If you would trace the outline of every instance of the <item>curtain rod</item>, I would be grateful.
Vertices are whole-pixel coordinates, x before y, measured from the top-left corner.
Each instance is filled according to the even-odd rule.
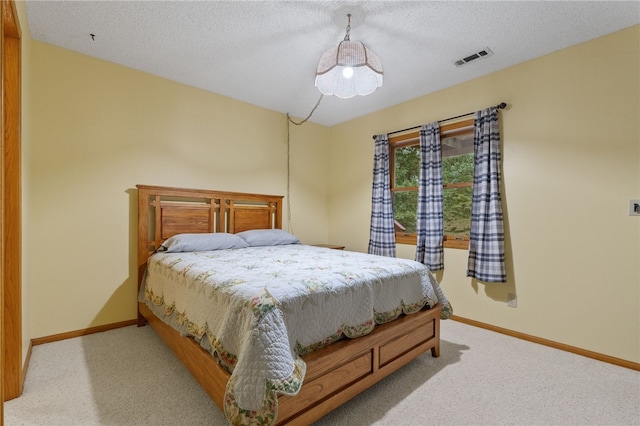
[[[438,123],[444,122],[474,114],[476,113],[474,112],[470,112],[468,113],[440,120],[438,120]],[[420,128],[422,126],[420,125],[416,126],[414,126],[409,128],[393,131],[386,134],[389,135],[403,132]],[[506,108],[507,104],[504,102],[502,102],[495,107],[498,109],[502,109]],[[375,140],[375,134],[373,137]]]

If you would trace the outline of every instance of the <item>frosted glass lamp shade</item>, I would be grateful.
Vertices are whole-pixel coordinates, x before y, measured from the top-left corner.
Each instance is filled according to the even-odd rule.
[[[377,88],[382,86],[383,80],[383,73],[381,61],[376,54],[359,41],[343,40],[337,47],[327,50],[321,57],[317,68],[315,85],[322,94],[333,95],[344,99],[359,95],[364,96],[373,93]]]

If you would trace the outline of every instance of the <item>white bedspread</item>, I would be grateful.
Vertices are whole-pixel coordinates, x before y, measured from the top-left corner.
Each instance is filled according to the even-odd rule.
[[[232,373],[225,399],[225,412],[231,423],[273,424],[277,416],[277,393],[294,394],[298,392],[305,374],[305,365],[300,355],[335,341],[344,335],[352,338],[368,334],[376,324],[389,321],[404,313],[409,314],[438,303],[442,303],[444,319],[451,315],[451,308],[434,277],[424,265],[410,260],[376,256],[360,253],[295,244],[289,245],[184,253],[157,253],[149,258],[147,273],[140,299],[151,307],[157,315],[182,333],[194,336],[206,348]]]

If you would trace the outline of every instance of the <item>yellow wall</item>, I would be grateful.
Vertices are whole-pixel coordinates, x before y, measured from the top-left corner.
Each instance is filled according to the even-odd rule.
[[[503,170],[508,280],[507,284],[483,284],[465,277],[467,251],[445,249],[445,271],[438,275],[457,315],[623,359],[640,363],[640,218],[627,216],[628,200],[640,198],[640,89],[639,56],[640,26],[635,26],[367,116],[330,129],[332,142],[330,164],[330,241],[347,245],[350,250],[366,251],[368,242],[373,151],[372,135],[413,126],[506,102],[510,106],[501,112],[503,148]],[[399,245],[398,256],[415,257],[415,246]],[[506,307],[507,293],[517,294],[517,308]]]
[[[640,27],[636,26],[329,129],[318,125],[291,126],[291,195],[292,231],[307,243],[340,243],[355,251],[367,251],[373,154],[372,135],[448,117],[505,101],[511,106],[502,112],[505,201],[509,282],[505,285],[478,283],[465,278],[466,251],[446,250],[445,271],[438,275],[457,315],[640,363],[640,219],[627,216],[627,200],[640,197],[639,60]],[[135,187],[137,183],[287,194],[287,123],[284,115],[28,39],[22,4],[18,4],[25,39],[23,46],[24,257],[25,336],[35,338],[135,318]],[[506,293],[517,293],[518,308],[506,307]],[[413,258],[413,246],[399,246],[399,256]]]
[[[25,213],[26,245],[30,248],[24,259],[28,275],[30,321],[29,334],[33,338],[136,318],[136,183],[287,195],[287,121],[285,115],[32,40],[28,79],[31,89],[25,100],[25,115],[31,129],[25,139],[25,194],[28,206]],[[292,130],[291,155],[296,162],[292,167],[292,225],[303,242],[325,242],[328,234],[326,169],[328,157],[322,143],[325,127],[311,124]]]

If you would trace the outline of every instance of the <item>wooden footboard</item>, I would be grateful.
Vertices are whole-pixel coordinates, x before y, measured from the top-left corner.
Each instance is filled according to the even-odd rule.
[[[278,424],[294,424],[307,425],[317,420],[425,352],[431,350],[433,356],[438,358],[440,347],[439,331],[440,323],[440,304],[435,308],[399,318],[393,322],[376,327],[371,334],[354,339],[345,339],[303,357],[307,365],[307,373],[302,387],[297,396],[280,396],[279,401]]]
[[[393,322],[376,327],[371,334],[354,339],[344,339],[302,357],[308,366],[303,386],[296,396],[280,396],[277,424],[306,425],[319,419],[334,409],[430,349],[434,357],[439,356],[440,344],[439,332],[441,307],[438,305],[432,309],[401,317]],[[140,312],[183,363],[222,411],[226,384],[229,373],[217,363],[214,358],[190,338],[182,336],[155,316],[147,306],[141,303],[138,308]]]

